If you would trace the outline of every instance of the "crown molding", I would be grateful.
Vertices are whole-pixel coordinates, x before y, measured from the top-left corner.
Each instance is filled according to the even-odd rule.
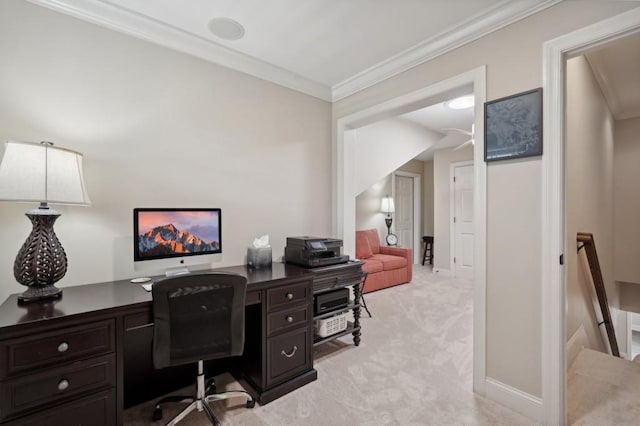
[[[598,84],[612,114],[615,120],[619,120],[621,115],[621,108],[617,97],[613,94],[615,93],[604,73],[598,61],[591,58],[589,54],[585,54],[584,56],[591,69],[592,72]]]
[[[228,48],[215,42],[102,0],[27,0],[32,3],[115,31],[133,36],[168,48],[189,54],[219,65],[257,77],[329,102],[334,102],[380,82],[427,61],[560,2],[564,0],[505,0],[485,11],[462,22],[457,26],[428,39],[332,87],[327,86],[282,68]]]
[[[104,1],[96,0],[27,0],[32,3],[119,32],[133,36],[171,49],[186,53],[231,69],[239,71],[312,96],[327,101],[331,101],[331,88],[284,69],[228,48],[213,41],[187,32],[180,29]]]
[[[394,76],[409,69],[500,29],[556,4],[564,0],[505,0],[491,8],[462,22],[455,27],[434,36],[382,62],[371,67],[332,87],[332,101],[337,101]]]

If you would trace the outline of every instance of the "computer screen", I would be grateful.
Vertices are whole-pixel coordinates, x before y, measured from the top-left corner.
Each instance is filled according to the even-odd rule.
[[[222,249],[221,236],[221,209],[217,208],[135,208],[134,213],[134,261],[139,261],[221,253]]]

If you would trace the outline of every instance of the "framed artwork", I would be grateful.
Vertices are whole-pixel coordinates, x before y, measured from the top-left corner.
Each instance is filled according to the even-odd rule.
[[[493,161],[542,155],[542,87],[485,103],[485,153],[484,158],[486,162]]]

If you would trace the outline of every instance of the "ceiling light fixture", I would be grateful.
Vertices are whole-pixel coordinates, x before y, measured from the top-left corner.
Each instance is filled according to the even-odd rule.
[[[445,105],[449,108],[454,110],[458,110],[470,108],[474,106],[474,95],[465,95],[446,102]]]
[[[216,36],[222,39],[227,40],[237,40],[242,38],[245,34],[245,30],[243,26],[238,22],[232,19],[223,17],[218,17],[210,20],[208,25],[209,30]]]

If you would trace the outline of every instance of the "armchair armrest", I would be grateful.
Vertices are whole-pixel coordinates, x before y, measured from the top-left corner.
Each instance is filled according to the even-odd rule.
[[[380,246],[380,253],[383,254],[398,256],[406,258],[408,262],[412,263],[412,249],[407,247],[400,247]]]
[[[380,253],[383,254],[398,256],[406,258],[407,264],[407,278],[409,282],[412,280],[413,253],[413,249],[406,247],[398,247],[380,246]]]

